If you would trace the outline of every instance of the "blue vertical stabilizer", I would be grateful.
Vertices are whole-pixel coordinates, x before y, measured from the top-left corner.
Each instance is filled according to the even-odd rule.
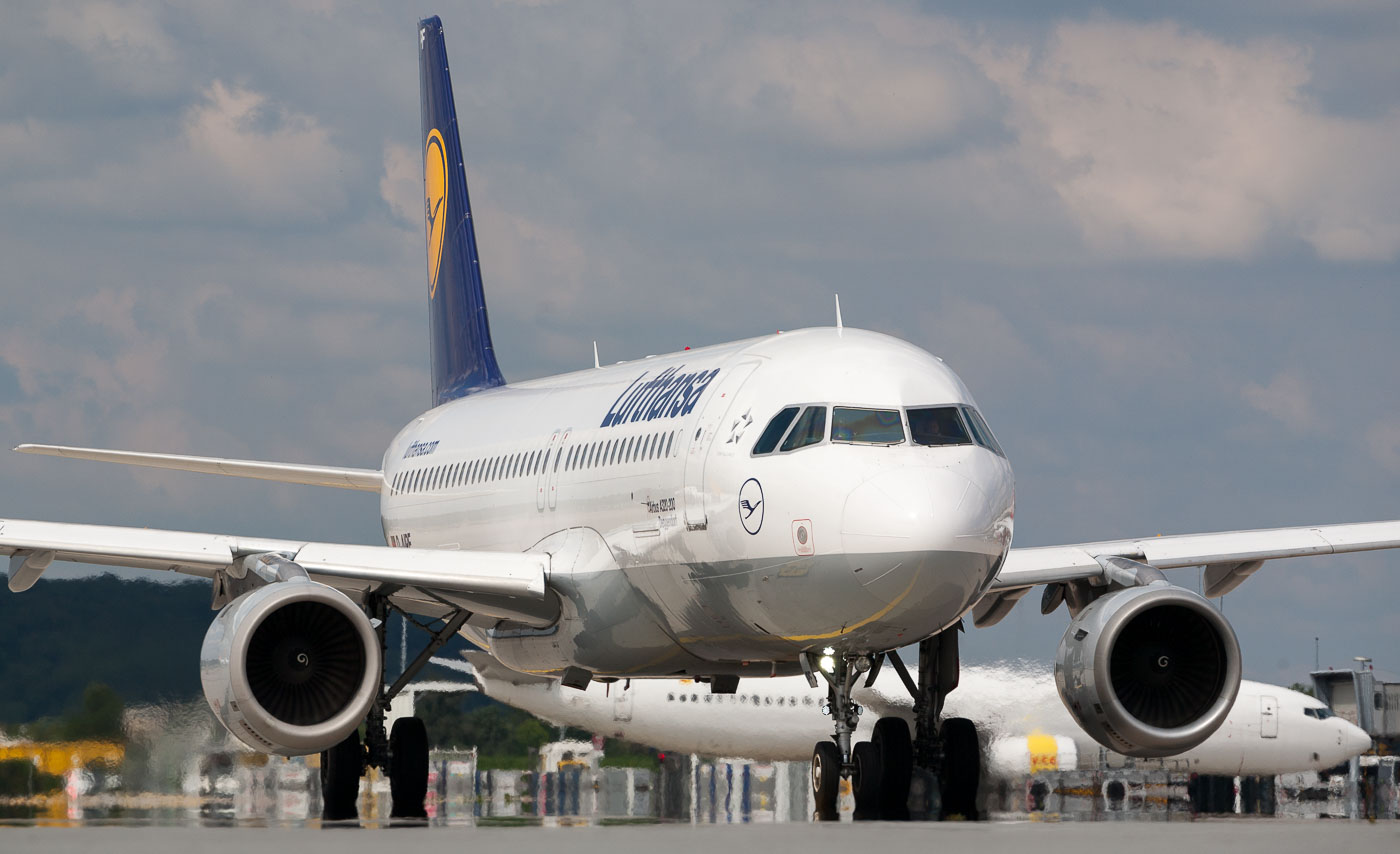
[[[420,21],[418,35],[420,58],[420,80],[430,331],[431,373],[434,406],[471,393],[505,384],[492,345],[442,27],[437,16]]]

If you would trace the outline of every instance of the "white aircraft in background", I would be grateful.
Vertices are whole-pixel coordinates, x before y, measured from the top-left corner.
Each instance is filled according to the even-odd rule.
[[[465,652],[466,661],[435,657],[431,662],[470,674],[485,695],[558,725],[566,725],[668,751],[771,761],[808,760],[811,740],[821,735],[821,724],[810,712],[827,700],[825,689],[812,689],[801,676],[746,681],[740,694],[716,695],[692,679],[644,680],[591,685],[585,690],[564,690],[557,680],[517,673],[482,652]],[[1269,775],[1332,768],[1367,750],[1372,743],[1365,731],[1337,716],[1317,699],[1281,686],[1244,680],[1223,725],[1201,744],[1180,754],[1154,760],[1138,760],[1138,766],[1216,775]],[[1043,771],[1099,767],[1101,747],[1075,724],[1058,696],[1052,674],[1030,664],[963,667],[959,689],[949,696],[944,715],[971,720],[986,741],[982,748],[988,775],[1003,779]],[[912,701],[894,673],[885,671],[870,688],[858,687],[853,695],[866,712],[857,728],[857,737],[868,737],[877,717],[895,716],[913,722]],[[1108,758],[1110,766],[1121,765],[1120,753]]]
[[[493,349],[441,22],[434,16],[418,26],[432,406],[392,437],[376,470],[24,444],[23,452],[366,491],[377,494],[384,547],[0,518],[0,554],[10,555],[9,589],[27,590],[55,560],[180,572],[210,579],[217,614],[201,648],[201,679],[208,702],[227,730],[255,750],[291,755],[322,751],[324,818],[354,818],[359,779],[368,764],[389,772],[395,816],[423,816],[428,737],[417,717],[386,724],[387,705],[444,641],[458,632],[508,666],[584,689],[592,678],[696,677],[718,695],[735,694],[741,678],[798,675],[827,684],[833,731],[811,751],[817,813],[834,817],[840,779],[849,776],[860,813],[905,816],[914,766],[937,773],[945,809],[969,816],[978,784],[978,739],[963,718],[940,723],[945,700],[958,683],[958,631],[966,614],[979,626],[997,622],[1036,585],[1046,615],[1065,604],[1071,621],[1055,657],[1059,693],[1079,725],[1104,746],[1139,758],[1177,754],[1203,742],[1226,721],[1240,684],[1241,663],[1234,630],[1207,598],[1167,582],[1162,570],[1203,566],[1206,595],[1222,596],[1272,559],[1400,547],[1400,521],[1193,534],[1013,550],[1014,481],[1010,464],[965,384],[940,358],[905,341],[838,325],[732,342],[508,384]],[[904,716],[887,716],[860,741],[854,690],[889,661],[919,710],[912,735]],[[383,685],[383,624],[392,609],[413,616],[433,640],[393,685]],[[891,651],[916,643],[920,651],[916,675]]]

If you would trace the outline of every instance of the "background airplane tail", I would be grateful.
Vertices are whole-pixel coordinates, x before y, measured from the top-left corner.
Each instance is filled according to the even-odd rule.
[[[419,22],[421,119],[425,182],[424,186],[430,316],[433,406],[504,383],[492,345],[445,46],[441,20],[435,16]]]

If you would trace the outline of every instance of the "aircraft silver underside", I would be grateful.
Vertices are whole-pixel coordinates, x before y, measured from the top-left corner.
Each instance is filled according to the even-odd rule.
[[[551,576],[550,585],[561,597],[561,618],[548,629],[467,629],[462,633],[487,647],[505,665],[524,672],[547,673],[578,665],[598,675],[643,676],[738,674],[748,676],[788,675],[798,671],[797,656],[800,651],[828,646],[858,652],[882,651],[913,643],[954,623],[974,602],[992,574],[995,557],[977,552],[891,552],[860,555],[842,554],[628,568],[585,569]]]

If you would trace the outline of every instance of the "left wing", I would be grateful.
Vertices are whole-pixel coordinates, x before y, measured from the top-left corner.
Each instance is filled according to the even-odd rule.
[[[389,587],[396,596],[416,592],[422,597],[504,619],[538,619],[555,607],[546,584],[551,560],[549,554],[418,549],[245,538],[215,534],[17,520],[0,520],[0,555],[10,556],[9,588],[16,593],[28,589],[54,560],[170,571],[213,578],[251,554],[280,553],[304,568],[313,579],[354,595]]]
[[[1400,520],[1375,522],[1181,535],[1011,550],[988,592],[974,611],[977,625],[988,625],[1000,620],[1033,585],[1103,579],[1105,571],[1097,557],[1123,557],[1162,569],[1204,566],[1205,574],[1204,594],[1210,599],[1230,592],[1270,559],[1400,548]]]
[[[183,455],[35,444],[22,444],[13,449],[17,452],[167,469],[233,476],[282,482],[375,492],[379,492],[383,484],[383,473],[376,470]]]

